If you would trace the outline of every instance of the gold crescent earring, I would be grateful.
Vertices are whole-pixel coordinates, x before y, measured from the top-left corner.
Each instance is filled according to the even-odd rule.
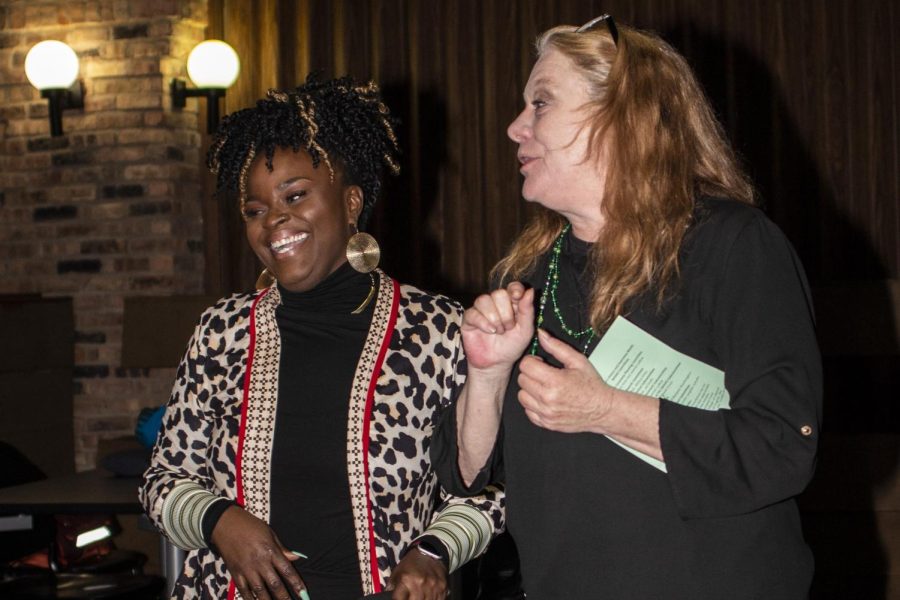
[[[273,274],[265,267],[257,278],[255,286],[257,290],[261,290],[270,287],[276,280]]]
[[[355,224],[351,224],[351,227],[354,232],[349,239],[347,244],[346,253],[347,260],[354,269],[361,273],[368,273],[374,270],[377,266],[380,260],[380,248],[375,238],[368,234],[363,232],[359,232]]]

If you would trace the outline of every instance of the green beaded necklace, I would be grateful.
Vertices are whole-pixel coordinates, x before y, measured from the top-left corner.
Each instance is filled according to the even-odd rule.
[[[581,351],[585,353],[595,335],[593,328],[589,326],[581,331],[576,331],[568,326],[564,319],[558,303],[557,292],[559,281],[559,260],[564,239],[571,228],[571,224],[567,224],[554,242],[548,267],[546,279],[540,301],[535,333],[530,349],[530,354],[535,356],[539,343],[537,333],[544,321],[544,314],[548,299],[552,302],[552,309],[565,333],[581,343],[582,338],[586,338]]]

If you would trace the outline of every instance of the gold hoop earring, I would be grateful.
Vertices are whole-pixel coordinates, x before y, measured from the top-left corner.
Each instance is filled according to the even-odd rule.
[[[258,277],[255,285],[257,290],[261,290],[269,287],[276,282],[276,277],[265,267]]]
[[[363,232],[359,232],[355,225],[351,225],[354,232],[348,241],[346,251],[346,257],[351,266],[357,271],[361,273],[369,273],[376,268],[380,260],[380,248],[375,238],[368,234]]]

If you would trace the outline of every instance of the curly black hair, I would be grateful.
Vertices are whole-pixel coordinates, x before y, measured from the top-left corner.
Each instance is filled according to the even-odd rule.
[[[361,86],[351,76],[322,82],[312,73],[304,84],[292,90],[272,90],[252,108],[236,111],[223,119],[215,135],[207,156],[207,166],[217,175],[217,192],[225,191],[238,192],[242,208],[246,198],[246,178],[249,168],[257,154],[264,151],[268,170],[273,170],[272,160],[276,148],[289,148],[308,152],[316,169],[324,161],[333,180],[338,167],[345,184],[360,186],[365,198],[358,224],[363,228],[381,191],[381,178],[385,164],[394,176],[399,173],[397,140],[393,129],[396,123],[381,98],[378,87],[373,81]]]

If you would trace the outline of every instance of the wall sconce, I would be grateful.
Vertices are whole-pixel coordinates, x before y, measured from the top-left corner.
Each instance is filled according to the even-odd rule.
[[[49,100],[50,135],[56,137],[63,135],[62,122],[62,110],[68,108],[84,108],[82,83],[78,80],[79,64],[77,55],[67,44],[54,40],[45,40],[32,47],[26,56],[25,63],[25,70],[27,78],[34,87],[41,91],[41,96]]]
[[[236,52],[231,46],[221,40],[207,40],[195,46],[188,57],[187,66],[188,75],[197,89],[188,89],[184,80],[174,78],[171,83],[172,107],[179,109],[186,107],[186,97],[207,97],[207,133],[213,134],[218,126],[219,116],[219,98],[225,97],[225,90],[233,84],[240,72],[240,62]]]

